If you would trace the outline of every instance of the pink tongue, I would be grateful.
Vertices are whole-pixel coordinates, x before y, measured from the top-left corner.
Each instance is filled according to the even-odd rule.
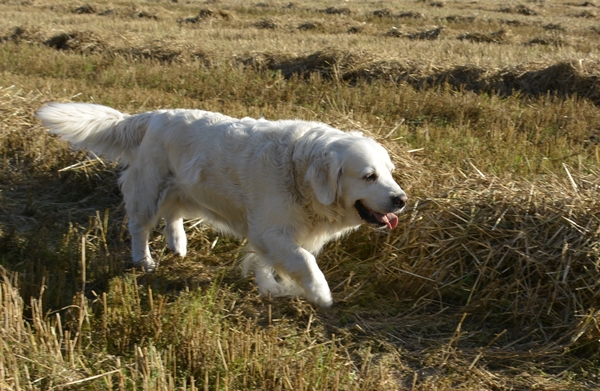
[[[388,227],[390,229],[392,229],[396,227],[398,223],[398,218],[395,214],[391,213],[384,215],[380,213],[372,211],[373,215],[378,219],[378,221],[385,223]]]

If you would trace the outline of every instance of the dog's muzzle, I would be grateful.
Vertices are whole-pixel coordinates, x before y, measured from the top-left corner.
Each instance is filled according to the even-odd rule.
[[[393,212],[381,213],[373,210],[366,206],[360,199],[355,202],[355,207],[359,214],[359,215],[365,222],[379,226],[387,226],[390,230],[396,227],[398,223],[398,216],[394,213],[398,213],[405,207],[407,199],[406,195],[400,195],[398,196],[392,196],[391,203],[393,208]]]

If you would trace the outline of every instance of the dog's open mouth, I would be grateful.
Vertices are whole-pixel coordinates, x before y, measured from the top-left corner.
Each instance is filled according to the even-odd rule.
[[[387,226],[390,230],[396,227],[398,223],[398,218],[395,214],[391,213],[383,214],[372,210],[367,207],[359,200],[356,200],[355,206],[361,218],[367,222],[373,224],[380,226]]]

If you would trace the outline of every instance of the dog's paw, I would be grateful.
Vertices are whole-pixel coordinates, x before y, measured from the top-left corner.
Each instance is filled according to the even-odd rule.
[[[154,272],[157,269],[158,265],[152,258],[147,257],[137,261],[134,261],[134,267],[144,269],[145,272],[150,273]]]
[[[187,241],[185,236],[172,236],[168,238],[168,243],[169,247],[174,254],[183,257],[185,257],[187,253]]]
[[[187,252],[187,247],[185,246],[181,247],[173,246],[175,247],[170,247],[174,254],[179,256],[183,258],[184,257],[186,256]]]
[[[319,290],[306,290],[306,297],[309,302],[320,307],[324,308],[328,308],[332,306],[333,302],[331,293],[327,287],[327,291]]]
[[[304,289],[307,300],[313,304],[323,308],[328,308],[332,306],[333,302],[332,295],[326,280],[325,280],[324,276],[316,276],[316,278],[310,282],[305,284]]]

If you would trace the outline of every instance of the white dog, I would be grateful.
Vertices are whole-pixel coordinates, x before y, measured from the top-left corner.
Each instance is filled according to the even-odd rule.
[[[185,256],[187,243],[182,218],[203,218],[220,231],[247,238],[251,250],[242,263],[245,273],[253,272],[261,293],[279,296],[304,294],[310,302],[326,308],[332,304],[331,291],[314,258],[324,244],[356,228],[364,222],[392,229],[398,224],[397,214],[404,208],[408,197],[392,177],[393,165],[386,150],[374,140],[357,133],[346,133],[321,123],[295,120],[275,121],[248,118],[236,119],[218,113],[196,110],[160,110],[130,116],[101,105],[74,103],[50,103],[36,112],[44,126],[80,148],[87,147],[97,154],[121,161],[125,166],[120,183],[129,220],[133,262],[149,271],[156,269],[148,244],[149,233],[161,217],[165,219],[167,244],[177,254]]]

